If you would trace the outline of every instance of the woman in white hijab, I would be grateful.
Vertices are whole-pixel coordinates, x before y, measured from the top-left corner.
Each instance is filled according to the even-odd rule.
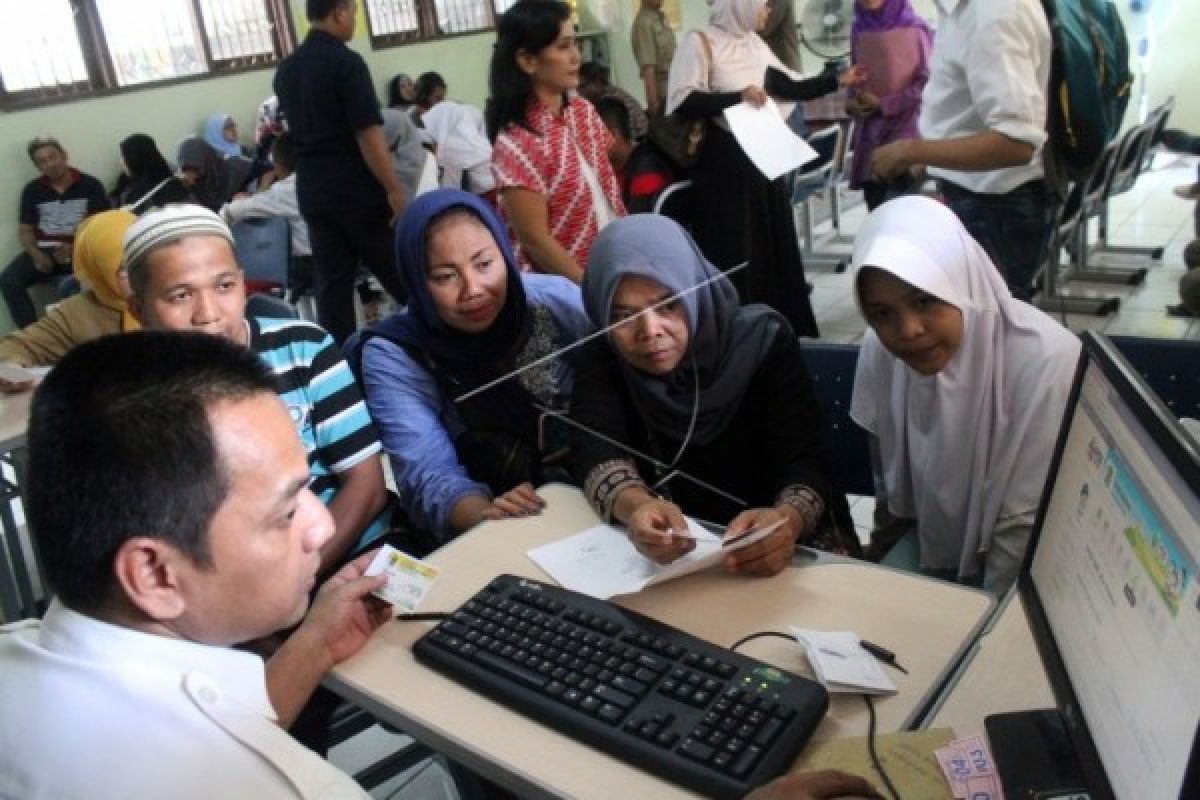
[[[992,261],[949,209],[930,198],[909,195],[887,202],[869,215],[858,236],[853,257],[857,301],[868,323],[855,378],[851,415],[873,438],[878,510],[914,522],[923,570],[981,584],[1000,594],[1015,580],[1026,548],[1081,350],[1079,339],[1042,312],[1013,298]]]
[[[815,337],[819,333],[809,300],[793,221],[788,179],[767,180],[747,158],[724,123],[723,110],[744,101],[760,108],[770,96],[779,101],[778,109],[785,120],[796,102],[813,99],[837,90],[839,85],[858,85],[866,74],[857,66],[840,75],[830,71],[803,81],[800,74],[785,68],[756,32],[766,23],[767,0],[714,0],[708,26],[683,37],[672,62],[668,79],[667,112],[709,119],[708,135],[693,173],[691,230],[704,255],[723,271],[749,260],[749,267],[730,276],[743,303],[763,302],[771,306],[787,318],[798,335]]]

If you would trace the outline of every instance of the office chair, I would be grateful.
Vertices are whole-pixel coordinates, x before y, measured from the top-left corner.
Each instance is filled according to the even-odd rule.
[[[240,220],[231,227],[235,245],[235,255],[244,272],[248,292],[265,291],[280,297],[285,296],[289,283],[288,271],[291,258],[291,233],[288,221],[280,216]]]
[[[845,247],[851,240],[840,233],[841,212],[838,188],[845,157],[845,128],[835,124],[809,135],[806,140],[818,154],[818,158],[802,166],[796,175],[793,190],[793,207],[798,206],[802,220],[800,228],[802,239],[801,255],[806,269],[821,267],[829,268],[838,273],[844,272],[853,252]],[[831,234],[821,237],[816,236],[814,202],[816,195],[823,193],[829,198]]]

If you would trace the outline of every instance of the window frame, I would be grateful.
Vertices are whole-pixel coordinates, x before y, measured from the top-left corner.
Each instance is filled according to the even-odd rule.
[[[412,0],[416,8],[418,25],[417,30],[384,34],[375,34],[375,25],[368,5],[364,0],[362,4],[363,16],[367,26],[368,38],[372,50],[378,50],[476,35],[495,31],[496,19],[499,15],[496,6],[496,0],[475,0],[481,4],[485,4],[488,12],[488,24],[476,29],[447,33],[437,33],[437,10],[434,0]]]
[[[261,0],[271,26],[270,40],[275,52],[271,55],[261,54],[224,59],[214,58],[208,32],[199,0],[189,0],[199,38],[199,49],[204,58],[205,68],[203,72],[122,86],[118,84],[112,59],[105,37],[99,10],[94,0],[66,0],[74,13],[75,30],[88,80],[54,86],[8,91],[0,74],[0,111],[10,112],[161,88],[234,75],[275,67],[296,48],[297,40],[294,21],[288,0]]]

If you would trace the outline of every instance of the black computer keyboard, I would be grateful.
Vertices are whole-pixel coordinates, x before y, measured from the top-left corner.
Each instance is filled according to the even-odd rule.
[[[469,687],[577,739],[669,780],[715,798],[736,798],[787,770],[829,707],[827,691],[817,683],[712,644],[635,612],[566,589],[502,574],[414,644],[414,657]]]

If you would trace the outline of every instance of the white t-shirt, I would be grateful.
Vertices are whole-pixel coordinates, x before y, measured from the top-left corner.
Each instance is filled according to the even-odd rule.
[[[1037,147],[1030,164],[988,171],[966,172],[930,167],[927,173],[978,193],[1003,194],[1044,175],[1041,147],[1046,141],[1047,90],[1051,60],[1051,40],[1048,24],[1039,0],[934,0],[940,11],[927,83],[923,93],[919,129],[923,139],[957,138],[992,130]]]
[[[28,620],[0,628],[0,797],[104,800],[108,798],[257,798],[308,798],[360,800],[369,797],[350,777],[302,746],[278,725],[266,691],[264,662],[254,654],[154,635],[112,625],[70,610],[55,601],[42,621]]]

